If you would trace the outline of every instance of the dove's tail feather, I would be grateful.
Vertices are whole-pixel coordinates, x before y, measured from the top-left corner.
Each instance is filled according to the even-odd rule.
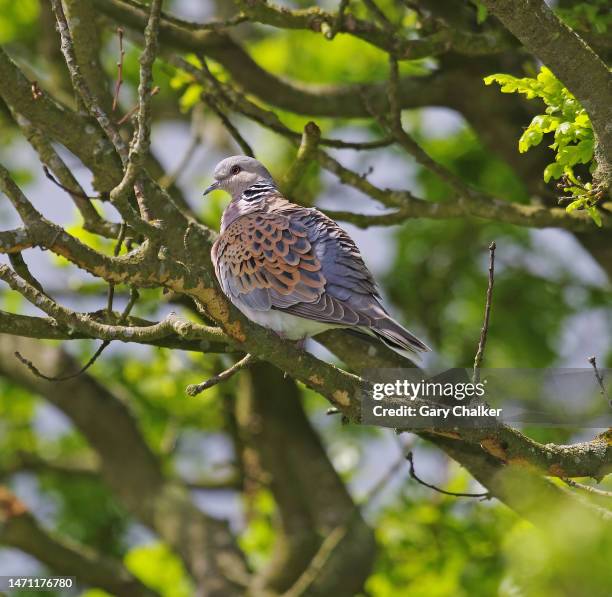
[[[431,350],[426,344],[390,317],[383,319],[378,319],[375,323],[368,331],[376,337],[392,350],[404,357],[418,364],[421,362],[420,353],[427,352]]]

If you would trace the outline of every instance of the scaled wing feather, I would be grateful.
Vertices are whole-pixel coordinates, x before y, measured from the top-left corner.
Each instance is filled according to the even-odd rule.
[[[239,217],[226,229],[215,244],[213,255],[218,278],[225,292],[232,298],[255,310],[284,309],[301,302],[316,302],[323,293],[326,281],[319,261],[315,255],[304,226],[282,214],[250,213]]]

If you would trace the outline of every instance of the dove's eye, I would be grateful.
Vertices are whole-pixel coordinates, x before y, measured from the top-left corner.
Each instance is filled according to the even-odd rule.
[[[240,166],[235,165],[235,166],[232,167],[230,171],[231,174],[234,175],[238,174],[241,170]]]

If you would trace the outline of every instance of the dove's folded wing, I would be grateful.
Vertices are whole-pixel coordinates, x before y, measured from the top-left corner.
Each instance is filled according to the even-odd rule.
[[[316,302],[323,293],[326,281],[321,271],[321,263],[314,254],[305,226],[281,214],[245,214],[236,219],[222,234],[213,247],[213,258],[218,278],[224,291],[230,298],[256,310],[285,309],[297,303]]]

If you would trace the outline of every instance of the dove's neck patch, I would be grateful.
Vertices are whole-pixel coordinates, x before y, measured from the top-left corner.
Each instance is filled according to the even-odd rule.
[[[272,193],[277,193],[277,188],[273,183],[269,182],[257,182],[244,191],[243,192],[240,198],[241,199],[248,202],[255,202],[263,198]]]
[[[232,200],[224,212],[222,217],[221,228],[221,233],[238,217],[257,211],[266,211],[267,207],[266,202],[269,198],[278,196],[278,190],[273,182],[265,181],[258,181],[252,185],[238,196]]]

